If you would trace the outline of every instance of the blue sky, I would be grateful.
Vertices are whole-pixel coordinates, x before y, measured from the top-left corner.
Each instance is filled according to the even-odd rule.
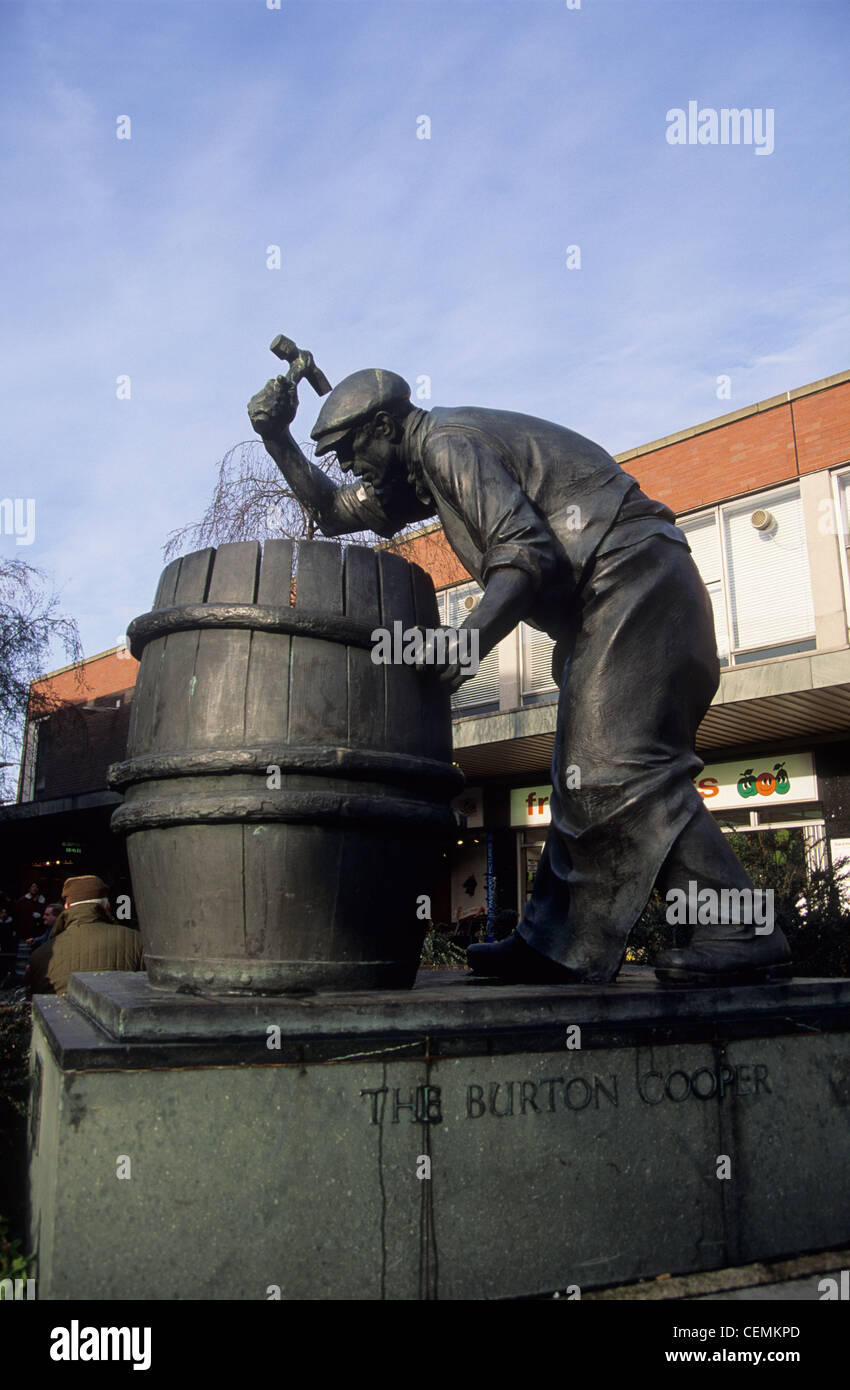
[[[201,517],[221,454],[251,433],[244,404],[277,368],[267,344],[281,330],[312,350],[332,382],[366,365],[431,378],[432,404],[502,406],[560,421],[617,452],[850,366],[847,50],[850,12],[843,0],[786,4],[763,0],[582,0],[578,11],[559,0],[282,0],[278,11],[261,0],[74,0],[74,4],[0,0],[4,290],[8,349],[2,377],[4,453],[0,495],[36,499],[35,542],[27,547],[0,533],[0,555],[42,566],[52,574],[91,654],[115,645],[129,620],[150,606],[168,532]],[[665,113],[694,99],[702,107],[774,110],[775,150],[760,156],[753,146],[670,146]],[[307,439],[319,402],[305,385],[295,435]],[[731,400],[716,399],[718,375],[731,376]],[[281,269],[266,268],[267,246],[281,246]],[[116,378],[129,374],[131,399],[116,399]],[[567,269],[566,246],[580,246],[581,269]],[[131,139],[116,139],[116,119],[130,115]],[[417,119],[430,118],[430,139],[417,139]]]

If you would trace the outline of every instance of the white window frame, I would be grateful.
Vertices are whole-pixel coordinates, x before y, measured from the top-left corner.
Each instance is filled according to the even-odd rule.
[[[845,626],[850,628],[850,558],[847,553],[850,546],[850,463],[832,470],[830,480],[833,510],[833,517],[839,519],[840,529],[840,541],[839,548],[845,611]],[[842,504],[842,485],[846,485],[848,495],[847,504],[848,516],[845,520],[845,508]]]
[[[729,577],[729,565],[723,515],[727,507],[740,507],[743,502],[751,506],[754,511],[761,507],[769,509],[771,500],[775,502],[795,492],[802,505],[799,481],[783,484],[766,491],[727,499],[715,506],[677,516],[677,524],[684,526],[713,515],[719,541],[722,573],[721,577],[723,604],[729,650],[728,659],[720,658],[722,668],[727,670],[773,659],[785,659],[789,654],[782,649],[800,643],[811,643],[807,650],[816,651],[816,631],[814,625],[810,634],[775,644],[776,656],[772,658],[769,647],[739,648],[734,647],[734,628]],[[764,652],[768,654],[754,658],[747,653]]]

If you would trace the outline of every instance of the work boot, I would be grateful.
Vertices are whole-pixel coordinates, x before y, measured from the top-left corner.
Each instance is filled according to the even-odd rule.
[[[736,984],[766,983],[789,978],[791,974],[790,952],[785,936],[776,926],[772,933],[764,935],[746,934],[720,923],[715,929],[716,935],[708,935],[709,928],[703,926],[699,938],[695,936],[689,947],[661,952],[655,960],[655,972],[658,979],[667,984],[697,986],[720,986]]]
[[[471,945],[467,949],[467,958],[470,969],[477,975],[493,977],[507,983],[563,984],[577,982],[579,978],[575,973],[537,952],[515,931],[503,941]]]

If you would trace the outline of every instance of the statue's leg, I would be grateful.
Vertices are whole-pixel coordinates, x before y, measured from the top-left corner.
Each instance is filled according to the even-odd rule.
[[[657,535],[631,547],[600,557],[583,591],[577,633],[562,676],[552,769],[551,824],[534,887],[517,933],[520,942],[567,978],[598,982],[614,979],[622,959],[628,935],[676,841],[696,814],[707,815],[692,781],[703,765],[693,750],[695,732],[719,682],[711,603],[687,548]],[[486,963],[483,954],[473,968],[482,970]],[[515,968],[523,966],[515,949]]]
[[[580,628],[562,680],[553,759],[552,821],[547,844],[547,867],[539,892],[537,882],[518,931],[529,946],[589,981],[613,979],[622,960],[629,931],[645,905],[656,878],[674,843],[702,804],[692,781],[702,765],[693,750],[696,728],[717,687],[719,672],[710,602],[688,549],[661,537],[654,537],[599,559],[584,591]]]
[[[706,984],[738,978],[753,981],[783,978],[790,974],[790,952],[783,932],[774,924],[772,895],[757,891],[724,835],[709,813],[704,810],[694,816],[673,846],[658,877],[657,886],[672,911],[681,918],[684,914],[689,932],[689,945],[661,953],[656,960],[656,973],[665,983]]]

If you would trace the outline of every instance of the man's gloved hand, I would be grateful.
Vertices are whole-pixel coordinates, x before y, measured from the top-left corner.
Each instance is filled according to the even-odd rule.
[[[422,636],[421,659],[415,663],[417,671],[423,674],[431,674],[443,684],[448,685],[451,694],[477,673],[477,663],[462,662],[458,657],[465,654],[466,650],[459,635],[460,629],[444,627],[436,630],[420,629]]]
[[[280,376],[269,381],[262,390],[255,395],[248,404],[248,413],[254,430],[264,438],[276,439],[283,435],[295,417],[298,407],[297,384],[290,382],[286,377]]]
[[[474,676],[474,672],[456,662],[445,667],[438,677],[441,683],[448,684],[451,695],[455,693],[461,685]]]

